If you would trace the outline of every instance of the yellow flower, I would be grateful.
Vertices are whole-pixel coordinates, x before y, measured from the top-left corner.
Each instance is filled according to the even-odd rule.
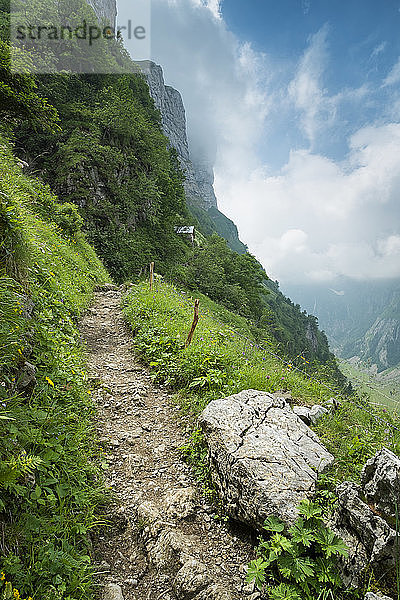
[[[5,575],[3,571],[1,571],[0,578],[1,582],[2,581],[5,579]]]
[[[45,377],[45,380],[53,387],[54,387],[54,383],[53,382],[49,377]]]

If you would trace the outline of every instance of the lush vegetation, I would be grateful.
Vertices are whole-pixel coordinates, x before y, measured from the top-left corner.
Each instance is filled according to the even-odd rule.
[[[185,349],[185,343],[193,318],[193,300],[188,293],[157,278],[155,289],[150,290],[147,282],[136,284],[125,302],[124,312],[135,334],[135,347],[150,365],[156,378],[179,390],[183,405],[196,414],[212,399],[236,393],[244,389],[257,389],[272,392],[289,392],[296,403],[308,405],[327,402],[333,397],[340,399],[340,408],[322,421],[318,429],[333,454],[338,458],[335,479],[347,477],[356,478],[365,460],[384,444],[396,452],[400,452],[400,437],[391,426],[399,423],[400,419],[381,408],[373,408],[354,394],[350,396],[332,377],[330,370],[322,366],[310,373],[304,356],[299,356],[304,368],[296,367],[293,362],[280,357],[277,352],[274,337],[265,335],[262,343],[257,342],[253,334],[253,329],[248,320],[218,305],[202,294],[196,292],[196,298],[200,298],[200,317],[193,343]]]
[[[199,206],[186,206],[182,175],[176,154],[161,131],[160,119],[146,85],[118,41],[87,54],[77,40],[63,46],[63,53],[45,52],[42,65],[66,69],[61,75],[19,75],[11,73],[6,28],[8,16],[7,2],[0,0],[0,348],[0,419],[3,429],[0,451],[1,596],[75,600],[92,597],[89,531],[96,525],[99,505],[104,501],[105,490],[100,486],[98,451],[93,433],[93,409],[76,321],[90,301],[95,284],[109,281],[109,276],[88,241],[93,244],[115,281],[139,280],[152,260],[158,271],[179,288],[159,280],[151,292],[145,283],[135,283],[123,309],[133,330],[137,350],[149,364],[155,378],[178,390],[182,407],[195,415],[213,398],[251,388],[275,392],[290,392],[295,402],[307,404],[326,403],[333,395],[341,399],[340,409],[320,422],[317,431],[336,459],[333,470],[322,478],[318,498],[326,508],[334,501],[333,486],[345,477],[357,478],[363,462],[384,444],[399,453],[398,423],[392,415],[351,394],[317,322],[284,297],[255,258],[238,241],[235,226],[216,210],[205,213]],[[273,539],[260,546],[257,580],[284,577],[275,591],[276,595],[335,591],[339,584],[333,577],[319,587],[281,566],[293,559],[321,577],[320,563],[335,553],[320,541],[330,533],[319,524],[319,514],[312,514],[296,530],[280,536],[281,552],[276,553]],[[211,487],[200,433],[194,430],[192,442],[183,450],[209,492]],[[60,22],[62,3],[41,0],[26,8],[21,2],[21,19],[30,20],[29,10],[50,10],[50,16]],[[200,298],[201,314],[193,343],[185,349],[185,340],[192,321],[193,301],[190,292]],[[194,246],[174,232],[175,225],[195,223],[200,231]],[[74,0],[72,15],[77,22],[94,17],[84,0]],[[78,59],[92,74],[74,76],[66,71]],[[29,60],[29,47],[20,60]],[[213,234],[217,229],[228,242]],[[95,74],[106,69],[115,74]],[[301,534],[306,544],[294,539]]]
[[[161,271],[165,273],[176,261],[184,260],[187,247],[183,240],[174,234],[174,226],[183,222],[186,211],[182,179],[175,156],[167,146],[167,140],[160,131],[159,120],[143,78],[134,74],[102,76],[70,76],[42,77],[38,82],[39,87],[58,111],[63,125],[62,131],[36,136],[28,125],[21,126],[16,133],[16,148],[33,169],[40,169],[41,175],[65,201],[77,205],[84,220],[84,229],[89,241],[93,244],[114,278],[121,282],[129,278],[137,277],[151,260],[157,260]]]
[[[200,318],[194,343],[185,350],[184,345],[192,320],[193,302],[185,292],[180,292],[173,286],[158,280],[156,289],[149,291],[147,283],[137,284],[126,302],[124,310],[128,320],[132,325],[135,335],[135,346],[152,367],[156,379],[183,391],[183,400],[200,411],[211,399],[250,388],[268,391],[290,391],[294,397],[306,403],[323,402],[332,396],[332,391],[299,371],[289,361],[281,361],[274,355],[275,345],[272,337],[263,339],[266,349],[257,345],[248,322],[244,318],[219,307],[217,321],[214,316],[214,303],[204,296],[196,294],[200,299]]]
[[[324,364],[325,368],[341,385],[345,385],[345,380],[337,367],[335,358],[330,352],[325,334],[318,329],[317,319],[301,311],[300,306],[296,306],[280,292],[277,282],[271,282],[261,264],[249,253],[239,254],[231,250],[225,240],[214,234],[207,239],[202,239],[199,244],[187,252],[185,264],[178,261],[168,274],[168,278],[190,290],[199,290],[215,301],[245,317],[252,323],[252,331],[256,339],[261,340],[265,337],[274,338],[279,352],[292,360],[297,366],[301,365],[311,370],[319,369],[318,363]],[[299,357],[306,357],[306,362]]]
[[[254,581],[259,589],[268,588],[268,595],[271,600],[306,600],[348,598],[358,596],[354,591],[346,593],[342,582],[338,574],[338,556],[348,556],[347,545],[324,524],[321,506],[304,499],[298,507],[300,517],[286,533],[284,524],[274,516],[268,517],[263,527],[270,535],[269,539],[261,541],[258,548],[258,558],[250,563],[247,578],[249,582]]]
[[[98,451],[93,440],[93,407],[89,395],[83,354],[80,346],[77,318],[90,301],[95,284],[109,281],[108,275],[79,229],[80,218],[74,206],[60,205],[46,186],[23,175],[5,139],[1,138],[0,143],[0,391],[2,434],[0,444],[0,504],[2,535],[1,551],[2,583],[14,586],[20,595],[36,598],[81,598],[90,596],[91,572],[87,534],[96,522],[96,506],[105,499],[97,475]]]

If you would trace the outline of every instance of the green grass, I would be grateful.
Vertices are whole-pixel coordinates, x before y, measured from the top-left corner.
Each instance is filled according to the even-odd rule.
[[[0,444],[0,524],[3,532],[0,541],[0,568],[5,575],[2,584],[8,581],[24,597],[73,600],[93,598],[93,588],[89,533],[97,524],[99,506],[104,502],[106,492],[101,483],[99,451],[95,441],[94,414],[77,323],[78,318],[89,304],[96,284],[110,281],[104,268],[80,232],[71,233],[68,221],[61,226],[52,219],[62,212],[56,198],[39,182],[23,175],[5,142],[0,148],[0,295],[0,421],[2,425]],[[34,366],[36,382],[23,387],[24,371],[28,363]]]
[[[353,385],[360,395],[364,395],[368,397],[370,403],[381,406],[400,412],[400,381],[398,369],[391,369],[380,374],[374,374],[366,368],[362,368],[362,366],[357,366],[345,360],[340,360],[340,367],[343,373],[351,380]]]
[[[200,294],[200,317],[193,342],[186,350],[184,346],[193,318],[193,299],[186,293],[178,290],[172,285],[158,281],[154,290],[150,293],[147,282],[135,285],[124,306],[124,314],[134,330],[136,347],[150,365],[156,378],[181,391],[182,401],[196,414],[213,398],[236,393],[244,389],[254,388],[271,392],[290,392],[300,403],[326,402],[333,394],[318,382],[300,374],[289,362],[281,362],[269,354],[276,352],[272,341],[265,340],[266,349],[260,348],[251,337],[251,327],[245,319],[220,307]]]

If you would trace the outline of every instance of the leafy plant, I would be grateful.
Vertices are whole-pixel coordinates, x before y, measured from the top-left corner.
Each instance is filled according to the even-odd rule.
[[[337,570],[337,559],[341,556],[347,556],[347,549],[343,541],[323,523],[322,510],[320,506],[308,500],[303,500],[298,507],[300,515],[293,526],[284,534],[284,524],[274,516],[270,516],[265,522],[264,529],[272,534],[268,540],[261,540],[258,549],[259,557],[250,563],[246,579],[248,583],[254,581],[260,590],[267,586],[269,597],[273,600],[293,600],[302,599],[313,600],[317,597],[326,597],[330,593],[340,593],[342,586]]]

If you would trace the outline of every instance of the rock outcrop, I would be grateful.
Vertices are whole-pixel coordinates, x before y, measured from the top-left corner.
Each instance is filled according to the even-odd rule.
[[[368,592],[365,597],[364,600],[393,600],[387,596],[380,594],[369,592]]]
[[[386,573],[394,566],[396,533],[384,519],[373,511],[364,501],[362,488],[357,484],[350,482],[345,482],[337,488],[338,501],[333,528],[346,541],[349,551],[349,557],[343,561],[343,579],[347,585],[357,587],[359,583],[359,577],[365,567],[369,564],[373,565],[374,571],[380,574]]]
[[[88,0],[88,4],[90,4],[94,10],[100,22],[107,23],[105,24],[114,28],[116,23],[117,8],[116,4],[116,0]]]
[[[168,138],[171,144],[176,150],[182,167],[186,177],[185,189],[188,199],[207,210],[212,207],[217,208],[217,202],[213,187],[214,179],[213,166],[205,160],[194,162],[190,154],[187,136],[185,110],[181,94],[176,89],[165,85],[162,68],[151,61],[142,61],[137,63],[143,72],[149,85],[150,94],[161,114],[163,131]]]
[[[117,584],[109,583],[104,587],[102,600],[124,600],[124,599],[121,587]]]
[[[214,581],[207,566],[193,556],[194,536],[190,537],[170,528],[166,528],[164,517],[153,503],[148,500],[136,507],[136,521],[146,523],[141,536],[144,545],[152,562],[160,572],[167,571],[174,576],[174,591],[178,600],[233,600],[230,592],[218,583]],[[186,512],[187,504],[187,497],[179,497],[182,502],[182,510],[178,509],[178,513]],[[176,498],[175,506],[180,504],[177,496]]]
[[[386,448],[384,448],[365,464],[361,476],[361,481],[364,494],[369,503],[373,505],[375,509],[387,517],[395,522],[396,514],[400,515],[400,458]]]
[[[371,566],[376,577],[380,579],[391,575],[395,566],[396,558],[399,554],[399,545],[400,541],[396,536],[394,515],[400,481],[400,460],[392,453],[384,448],[365,464],[361,479],[361,486],[351,482],[345,482],[338,486],[336,491],[338,498],[337,506],[330,526],[345,540],[349,550],[349,557],[341,561],[342,577],[347,586],[359,587],[361,574],[367,566]]]
[[[214,479],[228,514],[233,518],[260,529],[268,515],[274,514],[288,524],[292,524],[298,516],[297,507],[301,500],[314,494],[317,474],[333,463],[333,456],[325,449],[316,436],[292,410],[283,398],[276,398],[269,393],[253,390],[246,390],[238,394],[211,402],[200,416],[199,423],[205,435]]]

